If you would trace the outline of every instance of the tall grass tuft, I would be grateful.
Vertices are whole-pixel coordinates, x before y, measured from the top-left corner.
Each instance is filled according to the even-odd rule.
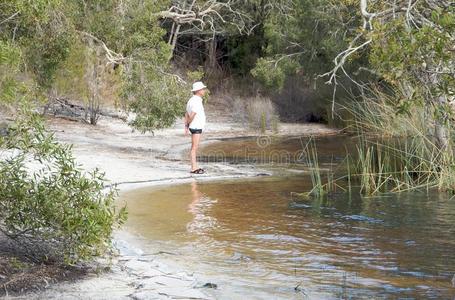
[[[312,189],[308,192],[299,195],[307,197],[311,196],[316,198],[320,198],[333,192],[338,188],[344,189],[336,182],[340,179],[335,179],[334,175],[335,173],[331,167],[329,170],[324,170],[320,168],[319,161],[316,144],[314,140],[311,138],[303,148],[303,154],[305,158],[305,162],[307,165],[312,184]],[[325,176],[326,180],[323,180]]]
[[[429,136],[433,127],[429,123],[429,116],[433,113],[420,106],[416,105],[410,108],[408,112],[400,112],[393,103],[396,102],[393,97],[373,87],[369,91],[368,95],[364,95],[362,99],[358,101],[351,101],[344,105],[338,106],[338,115],[342,120],[348,133],[362,135],[372,135],[384,137]]]
[[[278,133],[280,121],[279,119],[279,115],[273,102],[269,98],[259,97],[254,98],[249,98],[244,101],[237,99],[232,103],[232,116],[234,121],[239,122],[247,126],[264,134],[267,130],[271,130],[275,133]]]
[[[419,137],[412,137],[404,139],[384,139],[380,141],[365,141],[358,145],[357,150],[357,163],[354,167],[354,177],[360,184],[361,190],[364,194],[371,195],[386,192],[400,192],[418,189],[427,189],[438,188],[439,190],[452,191],[454,187],[453,183],[455,175],[453,171],[455,166],[453,158],[448,156],[433,143],[426,139]]]
[[[347,157],[338,168],[343,170],[344,174],[338,178],[329,180],[336,184],[343,178],[347,184],[347,189],[350,194],[356,184],[362,195],[375,195],[383,193],[396,193],[417,190],[424,190],[437,189],[441,191],[455,192],[455,161],[452,148],[441,149],[433,137],[434,128],[427,121],[432,112],[428,112],[422,107],[413,107],[410,114],[399,114],[389,102],[388,96],[383,94],[380,102],[369,99],[342,108],[345,110],[344,115],[352,116],[346,120],[348,132],[354,133],[359,136],[359,142],[353,153],[348,153]],[[328,185],[321,182],[317,160],[317,152],[314,146],[310,151],[308,164],[314,167],[310,171],[313,184],[312,194],[318,195],[330,189]]]
[[[316,146],[313,140],[310,140],[305,149],[304,152],[307,162],[313,187],[309,194],[317,197],[321,197],[326,193],[325,186],[322,182],[321,170],[319,166],[318,156]]]
[[[433,130],[432,125],[427,122],[430,112],[425,111],[423,107],[414,106],[409,114],[398,114],[395,107],[390,104],[388,96],[382,93],[380,102],[367,99],[343,108],[352,117],[347,123],[347,130],[358,135],[360,139],[356,152],[350,155],[356,157],[349,159],[357,163],[348,165],[350,185],[353,181],[359,183],[362,194],[371,195],[386,192],[400,192],[421,189],[431,189],[435,188],[445,191],[455,191],[455,161],[451,151],[440,149],[432,135]]]
[[[277,111],[272,101],[268,98],[257,97],[250,100],[246,107],[249,125],[253,129],[259,130],[263,133],[267,130],[271,130],[278,126],[278,121],[279,119]]]

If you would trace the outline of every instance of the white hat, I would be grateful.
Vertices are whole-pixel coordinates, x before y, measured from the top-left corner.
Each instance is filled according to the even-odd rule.
[[[194,92],[207,88],[203,83],[199,81],[200,82],[196,82],[193,84],[192,91],[193,92]]]

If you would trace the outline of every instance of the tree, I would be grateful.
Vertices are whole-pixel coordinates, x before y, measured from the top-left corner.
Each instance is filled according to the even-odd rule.
[[[297,73],[304,75],[307,81],[311,82],[319,75],[329,68],[333,57],[347,45],[346,38],[358,24],[353,17],[353,4],[348,2],[335,5],[329,0],[320,1],[310,0],[288,1],[281,4],[280,8],[273,9],[265,21],[265,36],[267,40],[265,51],[265,56],[258,60],[256,68],[252,70],[253,75],[264,83],[266,87],[282,89],[286,76],[291,76]],[[356,64],[351,67],[355,68]]]
[[[168,43],[171,47],[171,58],[173,54],[180,34],[193,35],[199,35],[208,36],[208,39],[214,41],[217,35],[225,35],[234,29],[241,34],[248,34],[254,26],[251,22],[251,18],[246,14],[242,12],[241,8],[243,4],[242,1],[234,0],[221,1],[217,0],[173,0],[169,9],[165,11],[156,12],[156,16],[161,18],[171,20],[172,24],[169,34],[169,38]]]
[[[122,80],[120,93],[124,107],[136,114],[136,119],[130,124],[141,131],[151,131],[172,125],[176,117],[182,115],[184,110],[184,102],[187,97],[188,84],[180,77],[172,73],[169,61],[172,52],[171,47],[163,38],[165,30],[160,27],[159,19],[166,6],[167,1],[157,1],[147,2],[136,0],[127,2],[112,0],[101,8],[97,6],[86,10],[87,19],[91,21],[84,25],[82,21],[74,22],[82,27],[78,32],[87,38],[92,40],[94,46],[98,47],[105,56],[106,62],[116,69]],[[114,21],[108,17],[112,15],[116,16]]]
[[[11,103],[16,101],[19,96],[19,93],[21,89],[21,84],[15,80],[15,76],[17,76],[19,69],[21,53],[21,49],[12,44],[1,40],[0,41],[0,96],[1,102],[6,103]]]
[[[171,72],[169,63],[170,47],[163,39],[165,32],[160,26],[157,13],[165,10],[168,2],[163,0],[149,1],[135,0],[129,1],[115,0],[86,2],[76,1],[41,0],[32,2],[14,1],[0,4],[2,10],[0,14],[2,50],[5,54],[5,58],[13,56],[9,54],[13,50],[21,54],[19,61],[0,62],[4,68],[14,68],[23,76],[30,77],[32,92],[40,98],[55,98],[67,92],[60,89],[55,76],[72,74],[75,81],[82,82],[81,78],[85,78],[85,88],[80,89],[79,99],[85,99],[91,116],[90,123],[96,123],[99,100],[104,86],[113,70],[121,83],[115,87],[123,90],[117,93],[123,97],[123,106],[137,114],[137,119],[131,124],[142,130],[152,130],[170,125],[172,120],[183,112],[183,102],[186,97],[183,93],[186,82]],[[83,70],[75,64],[67,64],[68,59],[82,46],[84,54],[90,53],[83,59],[87,64]],[[5,75],[2,79],[2,90],[7,91],[6,81],[11,94],[12,81],[18,84],[24,79],[8,80]],[[64,67],[72,67],[64,72],[59,72]]]
[[[55,78],[60,67],[67,59],[77,35],[68,16],[64,14],[65,3],[55,0],[19,1],[12,0],[0,2],[0,104],[13,103],[19,108],[15,123],[9,128],[6,138],[0,137],[0,148],[7,151],[0,162],[0,232],[23,247],[27,255],[38,262],[53,262],[71,264],[89,260],[109,249],[113,230],[125,220],[126,214],[124,209],[117,211],[114,204],[117,189],[107,185],[103,174],[98,169],[88,174],[82,171],[76,163],[71,150],[71,146],[59,144],[45,129],[43,122],[32,112],[35,107],[33,100],[53,93]],[[30,168],[30,163],[37,168]]]
[[[428,110],[433,112],[428,124],[433,124],[435,137],[438,144],[442,149],[448,149],[450,125],[449,119],[452,112],[449,106],[449,99],[454,96],[455,76],[455,34],[455,9],[449,1],[437,1],[433,0],[419,1],[379,1],[369,6],[369,0],[361,0],[359,16],[362,20],[362,26],[351,40],[349,47],[336,56],[334,68],[327,74],[330,83],[336,83],[337,73],[342,70],[351,56],[356,55],[361,51],[368,51],[369,65],[365,66],[394,89],[397,107],[399,112],[406,112],[414,105],[424,105]]]
[[[60,29],[58,22],[51,22],[55,10],[61,5],[59,0],[39,0],[31,2],[13,0],[0,3],[0,31],[1,57],[0,61],[3,71],[1,87],[4,92],[0,100],[12,102],[25,96],[25,91],[32,89],[34,84],[17,78],[26,65],[35,79],[41,90],[47,90],[50,86],[59,62],[63,60],[67,51],[68,35]],[[34,89],[36,93],[39,89]]]

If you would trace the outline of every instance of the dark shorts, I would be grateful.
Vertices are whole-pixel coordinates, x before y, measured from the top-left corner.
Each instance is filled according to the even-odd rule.
[[[202,134],[202,129],[195,129],[189,128],[189,130],[191,133],[192,134]]]

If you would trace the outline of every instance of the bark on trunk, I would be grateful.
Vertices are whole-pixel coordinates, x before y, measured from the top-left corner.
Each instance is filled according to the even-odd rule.
[[[213,70],[217,69],[218,65],[217,58],[217,45],[216,36],[214,36],[211,40],[207,42],[208,58],[208,65],[209,69]]]

